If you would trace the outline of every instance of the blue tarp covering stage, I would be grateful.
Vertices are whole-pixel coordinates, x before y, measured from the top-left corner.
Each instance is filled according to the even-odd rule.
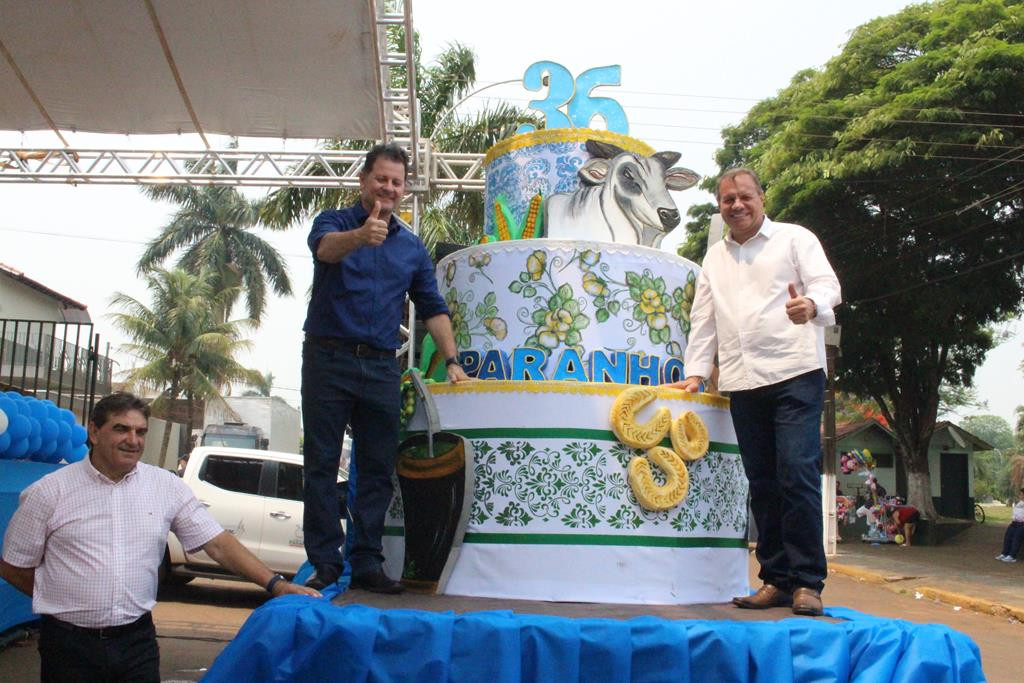
[[[329,601],[287,596],[270,601],[255,611],[203,680],[207,683],[249,681],[479,681],[498,683],[518,681],[719,681],[779,683],[789,681],[939,682],[984,681],[978,647],[970,638],[947,627],[871,617],[845,608],[828,608],[827,615],[844,620],[836,623],[804,618],[791,618],[776,622],[681,620],[643,617],[626,620],[540,616],[501,611],[455,614],[408,610],[384,610],[358,605],[334,606]]]
[[[2,538],[10,519],[17,507],[20,493],[29,485],[47,474],[62,466],[58,465],[28,461],[0,461],[0,540]],[[39,618],[31,612],[31,599],[0,578],[0,633],[21,623]]]

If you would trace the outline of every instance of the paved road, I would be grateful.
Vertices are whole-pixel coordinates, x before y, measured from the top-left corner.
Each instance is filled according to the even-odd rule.
[[[985,524],[938,548],[877,546],[853,542],[841,544],[826,590],[826,602],[879,616],[898,618],[920,623],[943,623],[968,635],[980,646],[984,669],[991,682],[1018,682],[1024,679],[1021,649],[1024,638],[1024,624],[1013,616],[1018,608],[1024,613],[1024,562],[1010,565],[994,561],[1003,526]],[[187,586],[162,591],[160,603],[154,612],[162,655],[161,673],[164,681],[198,680],[252,611],[266,600],[266,594],[254,586],[226,581],[198,580]],[[0,679],[16,683],[38,680],[38,658],[32,641],[0,651]],[[692,618],[784,618],[792,615],[786,610],[771,610],[762,614],[715,607],[679,612]],[[366,601],[379,606],[421,606],[429,609],[429,603],[417,604],[419,597],[375,597]],[[624,607],[589,605],[588,616],[628,617]],[[999,615],[976,611],[970,606],[995,612]],[[462,611],[458,603],[445,607]],[[928,596],[941,595],[947,603]],[[348,599],[358,599],[359,593],[352,593]]]
[[[1024,561],[1012,565],[994,560],[1000,550],[1006,525],[1002,523],[985,523],[973,527],[936,547],[902,547],[891,544],[873,545],[852,539],[839,545],[837,555],[830,559],[830,567],[854,576],[862,576],[868,580],[881,579],[890,590],[911,594],[919,592],[929,596],[939,595],[953,604],[973,608],[1024,621]]]

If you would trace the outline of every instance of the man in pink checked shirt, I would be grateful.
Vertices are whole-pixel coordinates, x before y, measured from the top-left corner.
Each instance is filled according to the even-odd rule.
[[[89,457],[55,471],[26,488],[5,534],[0,576],[33,599],[33,611],[42,617],[39,647],[42,681],[160,681],[159,652],[151,612],[156,601],[159,566],[163,557],[168,531],[172,530],[190,551],[201,548],[228,570],[266,588],[274,596],[291,593],[319,596],[317,591],[284,581],[217,524],[180,478],[171,472],[141,463],[150,409],[130,393],[117,393],[104,398],[94,407],[88,430],[92,447]]]

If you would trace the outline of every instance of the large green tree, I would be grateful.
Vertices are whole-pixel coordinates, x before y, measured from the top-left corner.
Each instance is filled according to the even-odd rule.
[[[154,403],[154,410],[159,412],[183,395],[186,399],[188,412],[187,422],[189,433],[193,430],[192,416],[195,399],[222,400],[221,390],[234,381],[259,386],[265,378],[258,371],[246,368],[235,360],[236,354],[249,348],[250,342],[243,337],[244,330],[252,325],[252,320],[223,321],[220,314],[237,294],[237,288],[224,289],[219,286],[217,274],[205,270],[196,275],[182,269],[168,270],[156,267],[145,278],[152,302],[148,304],[121,292],[114,293],[111,304],[123,310],[110,315],[115,326],[127,335],[131,342],[122,345],[121,349],[141,360],[142,364],[125,372],[125,380],[131,387],[157,390],[161,393]],[[160,457],[166,454],[170,431],[165,429]]]
[[[145,187],[143,191],[152,199],[172,201],[180,206],[171,219],[156,238],[149,242],[137,265],[139,275],[149,273],[163,264],[174,253],[180,254],[177,266],[195,274],[205,270],[212,278],[211,283],[214,290],[231,292],[232,296],[222,302],[221,320],[226,321],[236,300],[244,291],[248,318],[258,323],[266,307],[268,285],[277,295],[286,296],[292,293],[285,260],[276,249],[252,230],[259,224],[257,205],[231,186],[160,185]]]
[[[1010,425],[1004,418],[993,415],[973,415],[965,418],[959,423],[962,428],[993,446],[994,450],[974,452],[974,490],[975,498],[983,501],[995,498],[1002,500],[1012,499],[1010,476],[1010,459],[1016,454],[1014,434]]]
[[[428,67],[421,66],[417,40],[416,58],[417,90],[420,105],[421,137],[430,139],[434,150],[445,152],[482,153],[499,141],[511,136],[522,122],[541,127],[537,117],[506,104],[486,107],[466,115],[456,106],[460,100],[473,92],[476,80],[474,55],[471,49],[458,43],[450,44]],[[482,195],[477,192],[434,191],[426,195],[420,225],[422,239],[430,249],[437,241],[476,242],[482,234],[484,210]],[[352,204],[358,195],[354,191],[318,188],[283,188],[267,195],[259,214],[265,226],[287,227],[305,219],[313,212]],[[330,149],[368,149],[374,141],[352,140],[329,140],[324,145]],[[395,30],[388,37],[397,46],[401,40],[401,32]]]
[[[809,226],[818,234],[841,280],[845,304],[837,312],[843,328],[838,378],[841,389],[873,399],[897,435],[897,451],[906,463],[910,502],[934,519],[927,454],[939,407],[939,384],[967,385],[993,343],[992,325],[1022,311],[1024,255],[1024,146],[1024,8],[1019,0],[946,0],[912,7],[856,28],[841,53],[822,69],[801,71],[779,95],[756,104],[741,123],[724,131],[725,146],[716,157],[722,169],[744,164],[757,170],[766,184],[769,216]]]

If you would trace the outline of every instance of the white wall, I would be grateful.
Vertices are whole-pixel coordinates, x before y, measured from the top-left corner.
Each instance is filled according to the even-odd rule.
[[[145,447],[141,462],[173,471],[177,471],[177,464],[179,449],[179,434],[181,430],[177,423],[169,423],[163,419],[150,417],[148,424],[148,431],[146,437]],[[161,452],[164,430],[168,424],[172,426],[166,456]]]
[[[237,397],[225,397],[227,405],[237,414],[237,418],[218,401],[214,400],[207,401],[207,406],[204,418],[204,426],[211,424],[220,424],[238,419],[244,423],[256,426],[263,430],[264,436],[268,438],[270,450],[292,453],[299,453],[300,431],[300,420],[299,411],[288,404],[280,397],[247,396]]]
[[[41,320],[63,322],[64,318],[61,312],[61,304],[53,299],[36,290],[21,283],[13,280],[5,275],[0,274],[0,318],[26,320]]]

